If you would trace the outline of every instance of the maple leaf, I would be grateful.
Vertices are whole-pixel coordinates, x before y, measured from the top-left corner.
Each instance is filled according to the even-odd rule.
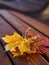
[[[14,34],[12,35],[7,35],[4,37],[2,37],[3,40],[7,43],[9,43],[5,45],[5,51],[10,51],[13,55],[14,57],[17,56],[23,55],[25,53],[29,53],[27,54],[34,53],[44,53],[45,51],[44,47],[47,46],[49,46],[49,39],[41,36],[40,34],[34,35],[36,36],[32,36],[28,38],[27,39],[26,34],[24,37],[19,35],[18,33],[14,32]]]

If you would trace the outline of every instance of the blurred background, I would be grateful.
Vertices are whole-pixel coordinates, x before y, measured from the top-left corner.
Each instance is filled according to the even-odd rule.
[[[36,18],[37,19],[41,21],[43,21],[43,23],[47,23],[44,21],[49,21],[49,0],[0,0],[0,9],[6,9],[20,12],[30,17]]]

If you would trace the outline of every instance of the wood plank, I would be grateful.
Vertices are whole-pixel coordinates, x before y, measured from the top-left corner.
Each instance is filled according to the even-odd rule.
[[[4,13],[2,13],[2,16],[4,16],[6,20],[8,20],[9,23],[11,23],[15,28],[17,28],[24,33],[25,31],[30,26],[20,21],[22,21],[17,18],[15,16],[12,16],[10,13],[7,12],[7,11],[4,11]],[[37,54],[37,56],[39,56],[39,60],[42,60],[42,65],[46,65],[46,64],[49,65],[48,62],[40,54],[39,55]],[[34,59],[36,59],[36,61],[38,64],[41,65],[41,62],[39,61],[39,62],[37,62],[38,58],[33,56],[33,54],[32,55],[33,57],[34,57]],[[32,32],[31,33],[34,34],[33,31],[35,31],[33,29],[31,30]],[[6,14],[7,16],[5,16],[5,12],[6,12]],[[34,33],[37,34],[37,32]],[[32,59],[33,59],[33,58]]]
[[[5,23],[1,16],[0,16],[0,37],[5,36],[6,34],[9,34],[10,35],[13,34],[14,30],[12,28],[10,28],[10,26],[8,24],[6,24],[6,22]],[[12,64],[11,65],[14,65],[11,59],[11,57],[8,51],[8,53],[6,53],[8,57],[7,57],[8,59],[5,59],[6,56],[3,58],[3,64],[2,65],[4,64],[4,58],[6,62],[5,63],[6,65],[10,65],[8,61],[10,60]],[[5,46],[4,41],[2,45],[1,39],[0,41],[2,46]],[[11,30],[13,31],[11,32]],[[10,33],[8,33],[10,31]],[[5,52],[3,53],[4,54]],[[10,28],[10,30],[9,29]],[[3,48],[4,49],[4,47]],[[6,51],[4,50],[4,51]],[[1,51],[2,51],[2,50]],[[2,59],[2,58],[1,59]]]
[[[0,38],[1,36],[5,36],[7,34],[11,35],[11,34],[13,34],[14,31],[14,29],[10,28],[10,26],[8,24],[6,24],[6,22],[4,22],[4,20],[1,18],[1,16],[0,16]],[[7,28],[6,28],[7,27]],[[9,28],[10,28],[10,29]],[[12,30],[12,31],[11,31]],[[10,32],[9,32],[10,31]]]
[[[29,56],[27,56],[33,58],[33,60],[38,64],[36,65],[44,65],[42,64],[46,65],[45,62],[46,62],[44,58],[39,54],[37,55],[36,53],[36,58],[38,59],[35,59],[35,57],[34,53],[32,57],[32,54]],[[44,63],[43,61],[44,59]],[[43,59],[40,59],[41,58]],[[40,63],[41,64],[39,64],[39,63]],[[49,65],[49,64],[48,63],[48,65]]]
[[[47,51],[46,56],[49,58],[49,48],[48,49],[46,48],[46,51]],[[12,14],[17,16],[19,13],[17,14],[17,13],[12,11]],[[33,31],[36,32],[36,35],[37,33],[40,33],[36,31]],[[24,23],[22,25],[24,25],[25,26]],[[20,17],[22,19],[22,18]],[[28,27],[30,27],[28,26]],[[16,15],[17,14],[17,15]],[[23,17],[24,18],[24,17]],[[25,21],[26,22],[26,21]],[[33,29],[34,30],[34,29]],[[30,32],[31,32],[31,31]],[[35,34],[35,33],[34,34]]]
[[[14,26],[14,28],[16,28],[16,30],[19,29],[20,31],[23,31],[24,34],[26,30],[28,27],[31,27],[28,25],[24,23],[20,20],[17,17],[13,16],[8,12],[3,10],[3,11],[0,11],[0,13],[3,16],[3,18],[5,18],[8,21],[8,23],[11,23]],[[35,33],[33,35],[39,33],[35,31],[32,27],[32,29],[31,32]],[[5,14],[5,13],[7,13]],[[21,23],[20,22],[21,22]],[[20,23],[20,24],[19,24]],[[22,28],[22,29],[21,29]],[[34,30],[34,31],[33,31]]]
[[[30,25],[34,28],[41,32],[42,33],[46,36],[49,37],[49,32],[48,29],[49,31],[49,26],[48,26],[45,24],[44,24],[37,20],[31,18],[22,14],[17,12],[11,11],[11,13],[22,20],[26,23]],[[49,22],[46,23],[49,24]]]
[[[0,21],[1,19],[0,24],[3,24],[1,25],[0,25],[0,29],[1,33],[0,36],[5,36],[6,34],[10,35],[13,34],[14,30],[15,31],[9,24],[4,21],[6,20],[3,20],[0,16]],[[15,65],[21,65],[19,64],[24,65],[30,65],[28,63],[28,59],[27,61],[26,57],[14,57],[16,58],[12,58],[12,60],[14,64]],[[30,60],[30,64],[33,65],[37,65],[35,61],[34,62],[32,58],[32,63]],[[6,44],[2,41],[1,41],[3,45]],[[7,53],[10,55],[10,58],[13,56],[9,54],[11,53]],[[4,27],[4,31],[3,29]],[[47,63],[46,62],[46,64],[47,64]]]
[[[7,65],[12,65],[9,59],[3,49],[1,45],[1,42],[0,44],[0,65],[4,65],[2,64]]]
[[[46,49],[47,53],[46,54],[48,58],[49,56],[49,48]]]
[[[45,48],[46,50],[46,54],[43,55],[43,56],[49,63],[49,48]]]
[[[24,26],[24,28],[27,26],[29,27],[29,25],[26,25],[26,24],[22,23],[24,20],[22,21],[23,18],[27,18],[25,16],[19,13],[17,14],[17,12],[14,12],[14,11],[9,12],[13,15],[16,16],[16,19],[18,17],[20,21],[21,20],[21,23],[20,22],[18,22],[18,25],[20,23],[22,26],[20,28]],[[30,30],[30,32],[31,34],[34,33],[34,36],[35,34],[41,34],[39,32],[36,31],[32,28],[32,31]],[[46,48],[46,50],[47,52],[46,52],[46,55],[48,58],[49,59],[49,48]],[[19,14],[23,16],[23,18],[21,18],[21,16],[19,16]],[[23,28],[21,30],[23,30],[23,32],[25,32],[25,30],[23,30]],[[18,16],[19,16],[19,17]],[[21,18],[21,19],[20,18]],[[26,22],[26,21],[25,21]],[[48,23],[47,24],[48,24]],[[32,33],[31,33],[32,32]],[[49,61],[49,60],[48,61]]]
[[[7,65],[12,65],[11,61],[10,60],[4,51],[1,45],[1,42],[0,45],[0,65],[4,65],[2,64]],[[1,34],[1,25],[2,27],[1,19],[0,20],[0,32]],[[2,29],[3,29],[4,28],[2,28]],[[3,32],[4,32],[4,31],[3,30]],[[0,36],[1,36],[2,35],[0,35]]]

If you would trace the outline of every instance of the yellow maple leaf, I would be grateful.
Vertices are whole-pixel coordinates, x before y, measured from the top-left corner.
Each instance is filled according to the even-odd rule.
[[[22,53],[30,51],[30,42],[29,44],[27,39],[23,39],[19,45],[18,46],[20,52]]]
[[[16,42],[14,42],[6,44],[5,48],[6,50],[7,51],[12,49],[18,47],[19,43],[18,41]]]
[[[1,38],[7,43],[14,42],[15,42],[15,41],[20,39],[22,37],[17,33],[15,31],[13,35],[7,35],[4,37]]]
[[[24,37],[19,35],[18,33],[14,32],[14,34],[12,35],[7,35],[4,37],[2,37],[3,40],[7,43],[9,43],[5,45],[5,51],[9,51],[14,55],[12,56],[16,56],[23,55],[24,52],[28,52],[27,53],[31,51],[30,49],[30,45],[35,39],[36,41],[36,37],[33,37],[33,36],[29,38],[26,38],[24,35]],[[36,46],[33,46],[33,48],[32,53],[36,53]],[[15,50],[16,46],[20,52],[20,54],[16,51],[18,50]]]

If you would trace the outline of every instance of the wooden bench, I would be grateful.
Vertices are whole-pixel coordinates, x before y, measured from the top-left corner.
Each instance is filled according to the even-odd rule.
[[[36,19],[33,19],[27,16],[17,12],[4,10],[0,10],[0,37],[7,35],[5,34],[12,35],[14,31],[15,31],[21,35],[24,34],[27,28],[29,27],[33,28],[30,30],[31,35],[40,34],[49,38],[49,26],[47,26],[47,25],[35,20]],[[5,42],[0,39],[0,61],[1,61],[0,65],[4,65],[2,64],[7,65],[49,65],[49,48],[46,48],[47,53],[46,51],[46,53],[42,55],[38,54],[32,54],[20,57],[17,57],[13,58],[11,53],[9,52],[4,52],[4,47],[6,43],[3,43]],[[4,59],[5,59],[5,60],[4,61]]]

